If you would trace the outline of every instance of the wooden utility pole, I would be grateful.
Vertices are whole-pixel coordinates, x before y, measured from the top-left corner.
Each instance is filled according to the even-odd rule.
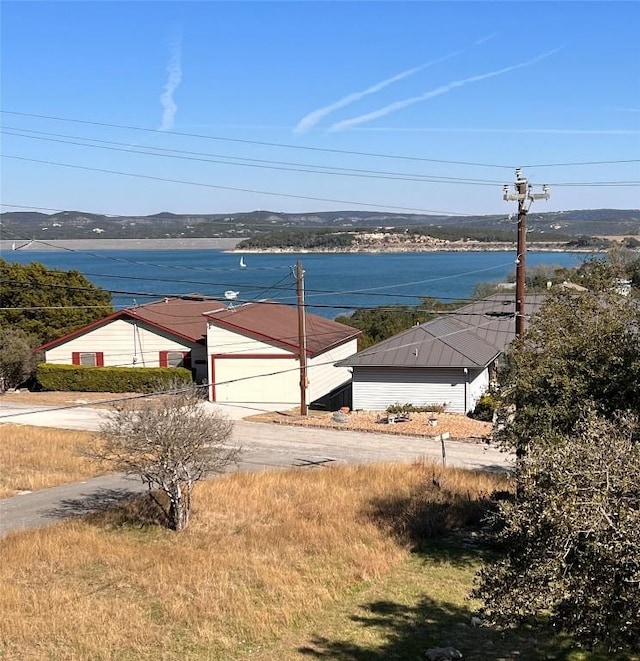
[[[298,316],[298,333],[299,355],[300,383],[300,415],[304,416],[308,416],[307,395],[307,388],[308,384],[307,371],[307,359],[305,309],[304,298],[304,272],[301,261],[298,261],[296,267],[297,300]]]
[[[518,199],[517,242],[516,275],[515,328],[516,335],[520,336],[524,331],[525,297],[525,278],[526,256],[526,219],[527,211],[525,205],[527,190],[527,180],[521,176],[520,172],[516,170],[516,187]]]
[[[542,194],[534,194],[523,175],[520,168],[516,168],[515,194],[510,194],[508,184],[503,187],[503,200],[508,201],[516,200],[518,204],[517,237],[516,280],[515,311],[515,330],[516,336],[522,335],[524,331],[525,309],[525,285],[526,263],[526,216],[533,201],[537,199],[549,199],[548,187],[544,185]]]

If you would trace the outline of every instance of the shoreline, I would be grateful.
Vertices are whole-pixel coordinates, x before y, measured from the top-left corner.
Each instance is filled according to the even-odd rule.
[[[127,251],[146,250],[152,251],[201,250],[217,250],[229,253],[246,254],[386,254],[409,253],[449,253],[472,252],[514,252],[517,244],[491,243],[452,244],[433,246],[414,244],[409,245],[361,246],[354,248],[333,249],[323,248],[293,248],[289,247],[271,248],[257,248],[237,249],[240,239],[226,238],[205,238],[183,239],[166,238],[168,239],[79,239],[49,240],[45,244],[35,241],[31,243],[22,241],[15,241],[18,251],[33,253],[41,252],[117,250]],[[606,249],[583,248],[567,247],[560,244],[548,244],[532,243],[527,246],[528,252],[570,253],[605,253]],[[13,253],[13,240],[0,240],[0,257]]]
[[[31,243],[24,241],[0,240],[0,255],[12,253],[14,242],[20,252],[51,252],[69,250],[85,251],[108,250],[207,250],[205,249],[232,251],[241,239],[227,238],[205,238],[183,239],[168,238],[166,239],[63,239],[47,240],[45,244],[36,240]]]
[[[242,249],[234,248],[225,251],[230,253],[245,254],[380,254],[417,253],[452,253],[475,252],[512,252],[517,249],[516,242],[511,245],[503,245],[497,246],[493,244],[458,247],[449,246],[429,248],[416,246],[406,247],[365,248],[353,249],[291,248],[268,248],[260,249],[256,248]],[[582,248],[574,248],[558,246],[547,246],[543,244],[529,244],[526,252],[571,253],[583,254],[606,253],[608,249]]]

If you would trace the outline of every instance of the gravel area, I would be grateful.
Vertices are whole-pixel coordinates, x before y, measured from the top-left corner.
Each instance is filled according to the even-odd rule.
[[[476,440],[489,437],[492,427],[491,423],[474,420],[462,414],[440,413],[435,415],[428,413],[413,413],[408,421],[398,422],[390,424],[386,421],[387,415],[383,412],[358,411],[347,413],[345,422],[335,422],[334,413],[311,411],[307,418],[294,411],[284,412],[265,413],[246,419],[256,421],[287,425],[319,427],[401,435],[408,436],[431,437],[448,432],[452,439],[465,439]],[[430,421],[433,417],[436,421],[435,425]]]

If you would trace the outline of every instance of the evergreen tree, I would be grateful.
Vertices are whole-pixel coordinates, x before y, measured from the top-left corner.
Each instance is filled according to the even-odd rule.
[[[110,293],[91,283],[86,277],[76,270],[63,271],[48,268],[37,262],[26,265],[17,264],[0,259],[0,328],[19,328],[28,334],[36,337],[39,343],[47,342],[113,312]]]

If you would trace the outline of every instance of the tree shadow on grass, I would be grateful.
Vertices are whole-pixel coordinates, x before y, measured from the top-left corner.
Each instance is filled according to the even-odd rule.
[[[569,660],[570,651],[567,645],[554,641],[550,631],[545,635],[524,629],[503,631],[485,626],[473,626],[470,619],[475,615],[470,609],[425,597],[412,606],[391,601],[378,601],[362,604],[350,619],[358,626],[351,639],[333,640],[319,636],[312,638],[308,645],[298,648],[299,654],[318,659],[333,659],[337,661],[412,661],[425,658],[425,652],[431,648],[451,646],[460,651],[466,661],[477,661],[491,659],[506,661],[545,659]],[[378,642],[367,642],[376,637]]]
[[[459,650],[466,661],[477,661],[491,659],[506,661],[545,659],[568,660],[571,656],[570,641],[557,636],[544,625],[503,630],[489,626],[474,626],[471,619],[478,616],[471,606],[458,605],[452,593],[452,601],[435,599],[426,594],[408,604],[382,600],[361,604],[349,619],[355,626],[345,626],[346,636],[341,640],[331,640],[325,636],[316,636],[305,646],[298,648],[298,653],[305,656],[343,661],[398,661],[424,659],[427,649],[450,646]],[[381,527],[412,548],[414,555],[423,558],[425,577],[434,565],[445,564],[458,569],[471,569],[495,556],[497,550],[493,543],[493,535],[487,524],[487,517],[496,511],[496,501],[512,497],[508,492],[474,493],[447,487],[446,481],[434,476],[413,493],[406,496],[393,496],[372,500],[363,513]],[[439,578],[438,593],[446,592],[446,583]],[[456,592],[455,578],[450,590]],[[592,656],[594,660],[608,657]]]
[[[492,555],[492,535],[486,524],[488,518],[496,509],[495,501],[488,495],[474,498],[467,494],[454,493],[436,487],[407,496],[393,496],[374,500],[369,503],[365,514],[380,527],[387,530],[403,543],[409,544],[414,552],[427,556],[431,561],[448,563],[458,567],[474,565]]]
[[[101,489],[83,497],[63,500],[53,509],[47,513],[51,518],[65,519],[82,517],[85,522],[102,527],[107,526],[129,526],[142,527],[164,525],[164,516],[157,502],[147,493],[143,493],[121,488],[116,489]]]

